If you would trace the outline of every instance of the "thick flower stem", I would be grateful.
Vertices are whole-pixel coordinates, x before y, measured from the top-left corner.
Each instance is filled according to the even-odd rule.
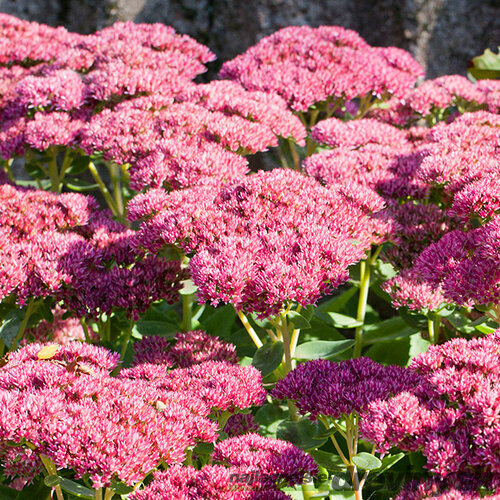
[[[57,475],[57,469],[53,461],[47,456],[42,454],[41,453],[40,458],[49,475],[53,476]],[[53,487],[56,493],[57,499],[58,500],[64,500],[64,498],[62,490],[60,485],[57,485]]]
[[[439,316],[433,319],[428,318],[428,326],[429,340],[432,345],[435,345],[439,343],[440,318]]]
[[[40,305],[42,301],[38,300],[30,299],[23,319],[20,326],[15,338],[12,343],[10,347],[9,351],[14,351],[17,347],[22,338],[27,327],[28,322],[31,315],[37,310]]]
[[[109,488],[106,488],[104,496],[104,500],[109,500],[114,496],[114,492]]]
[[[366,260],[360,263],[360,293],[358,303],[357,316],[356,318],[358,322],[364,323],[366,312],[369,288],[370,286],[370,262]],[[361,356],[363,344],[363,325],[359,325],[355,331],[355,341],[353,357],[356,358]]]
[[[182,294],[182,329],[185,333],[192,330],[193,302],[194,304],[194,293],[189,294]]]
[[[300,160],[299,155],[296,149],[294,141],[290,139],[289,138],[288,143],[290,148],[291,156],[292,154],[293,165],[295,170],[300,171],[301,169],[300,164]]]
[[[96,167],[93,162],[90,162],[88,168],[95,180],[98,185],[101,192],[108,206],[111,210],[114,216],[123,224],[127,225],[126,219],[117,206],[115,201],[104,182],[100,176]]]
[[[240,320],[247,331],[247,332],[252,340],[256,346],[258,348],[262,347],[263,343],[262,342],[255,331],[242,311],[238,310],[236,310],[236,312]]]

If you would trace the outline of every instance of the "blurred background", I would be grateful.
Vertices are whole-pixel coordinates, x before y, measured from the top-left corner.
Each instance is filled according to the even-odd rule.
[[[35,0],[0,0],[0,11],[25,19],[55,26],[62,25],[70,30],[82,33],[89,33],[118,21],[131,20],[150,23],[159,22],[173,26],[179,32],[188,34],[211,48],[218,55],[218,61],[210,67],[208,77],[213,76],[223,62],[242,52],[262,37],[288,25],[339,25],[356,30],[371,45],[388,46],[393,45],[409,50],[424,67],[429,78],[452,73],[465,74],[467,61],[489,48],[493,49],[500,44],[500,0],[325,0],[321,1],[301,0]]]

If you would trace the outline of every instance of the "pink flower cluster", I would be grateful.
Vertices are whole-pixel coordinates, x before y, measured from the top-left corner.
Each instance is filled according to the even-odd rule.
[[[293,301],[306,305],[315,302],[320,296],[336,287],[348,278],[347,267],[363,258],[372,241],[378,240],[373,222],[367,215],[383,207],[380,198],[373,193],[358,193],[347,186],[339,186],[335,189],[324,188],[313,179],[290,170],[279,169],[269,172],[260,172],[224,186],[210,186],[179,191],[168,194],[160,190],[151,190],[144,195],[138,195],[129,205],[129,219],[134,220],[148,218],[143,222],[138,238],[143,246],[154,253],[165,246],[176,244],[191,257],[190,266],[191,274],[198,289],[197,295],[200,301],[232,303],[236,308],[257,312],[263,316],[277,313],[286,301]]]
[[[7,62],[14,66],[0,69],[0,154],[6,159],[33,150],[37,152],[58,146],[70,148],[79,154],[82,150],[88,155],[103,154],[106,160],[130,164],[131,187],[139,191],[148,186],[164,186],[176,189],[204,182],[212,178],[226,180],[244,175],[247,171],[247,161],[240,155],[265,150],[278,144],[278,137],[291,138],[302,145],[305,137],[305,128],[280,97],[258,91],[248,92],[236,82],[215,82],[203,85],[195,85],[191,80],[206,69],[203,64],[215,58],[210,51],[186,35],[178,35],[172,28],[157,24],[117,23],[92,35],[76,35],[3,15]],[[23,51],[15,47],[23,33],[32,36],[35,32],[40,35],[39,43],[44,47],[43,54],[29,53],[35,46]],[[57,34],[63,40],[59,45],[52,38]]]
[[[500,469],[499,447],[500,375],[498,360],[500,352],[500,331],[487,337],[469,340],[456,339],[439,346],[431,346],[427,353],[420,355],[413,360],[409,371],[415,378],[414,385],[388,399],[371,402],[362,414],[361,432],[364,437],[375,444],[383,451],[395,446],[405,451],[420,451],[427,459],[426,467],[436,475],[446,479],[449,484],[458,488],[482,485],[497,488]]]
[[[412,481],[406,485],[404,487],[395,498],[395,500],[479,500],[483,498],[491,500],[500,500],[500,494],[485,495],[466,487],[458,488],[447,485],[445,481],[432,479],[419,481]]]
[[[377,48],[369,46],[356,32],[336,26],[323,26],[316,28],[303,26],[284,28],[261,40],[255,45],[242,54],[224,64],[220,73],[221,77],[238,81],[249,90],[259,90],[276,93],[283,97],[294,111],[306,111],[313,105],[324,101],[349,100],[359,97],[369,96],[386,97],[392,95],[403,97],[414,84],[417,78],[423,76],[423,71],[419,64],[404,50],[392,47]]]
[[[187,368],[168,371],[167,365],[139,365],[132,369],[123,370],[118,377],[111,377],[110,372],[117,367],[119,356],[103,348],[77,342],[71,342],[66,345],[33,343],[5,357],[0,368],[0,399],[2,403],[0,413],[0,458],[10,476],[32,477],[40,471],[39,455],[44,454],[52,460],[58,469],[72,469],[78,478],[88,474],[95,487],[109,486],[111,480],[117,479],[131,485],[140,482],[161,463],[165,465],[180,464],[185,458],[185,451],[201,441],[214,443],[218,437],[217,423],[209,417],[212,411],[237,411],[264,403],[266,394],[262,387],[260,374],[254,367],[242,367],[226,362],[204,362]],[[285,461],[280,462],[275,449],[285,450],[298,461],[302,460],[304,473],[315,468],[312,459],[288,443],[261,438],[260,447],[267,458],[258,469],[263,474],[288,474]],[[181,338],[177,343],[181,348],[185,342]],[[235,438],[234,447],[243,445]],[[232,440],[224,441],[227,450]],[[18,463],[23,456],[28,464]],[[249,444],[247,456],[252,456]]]
[[[144,337],[139,341],[134,344],[135,357],[134,355],[133,365],[139,365],[145,363],[165,365],[171,367],[177,367],[184,368],[207,361],[225,361],[231,364],[236,364],[237,360],[235,346],[225,342],[200,330],[175,334],[175,344],[172,345],[165,337],[157,336]]]
[[[2,39],[0,50],[2,63],[9,65],[0,72],[0,115],[3,124],[0,129],[1,153],[4,158],[22,154],[25,149],[44,150],[51,146],[77,147],[80,132],[98,105],[112,105],[114,101],[152,93],[171,95],[189,85],[195,76],[205,71],[204,63],[213,60],[214,56],[209,50],[186,35],[178,35],[172,28],[157,24],[117,23],[94,34],[85,36],[67,32],[64,28],[55,28],[20,20],[2,13],[0,28]]]
[[[278,144],[278,137],[292,138],[302,145],[305,135],[305,130],[299,119],[289,112],[284,102],[278,96],[269,96],[262,92],[248,92],[233,82],[213,82],[204,85],[190,86],[173,99],[154,96],[127,101],[94,116],[82,130],[80,145],[87,154],[103,153],[105,159],[130,164],[131,188],[141,190],[146,186],[178,189],[206,182],[213,178],[222,181],[240,177],[247,173],[247,161],[240,155],[265,150]]]
[[[320,359],[301,364],[293,370],[283,379],[279,380],[272,392],[273,397],[280,399],[290,399],[296,402],[297,407],[300,413],[314,419],[320,416],[329,416],[336,418],[356,412],[360,413],[370,402],[385,399],[410,387],[415,383],[416,377],[403,368],[396,366],[384,366],[375,362],[368,358],[358,358],[345,361],[337,362]]]
[[[248,434],[243,436],[227,439],[216,444],[212,457],[214,464],[205,466],[198,470],[191,467],[174,466],[163,472],[156,473],[154,479],[146,488],[131,495],[132,500],[145,500],[153,498],[173,498],[184,500],[199,498],[210,500],[283,500],[290,497],[278,489],[284,482],[292,485],[301,483],[305,474],[317,474],[317,468],[312,457],[289,443],[275,439],[265,438],[257,434]]]
[[[207,361],[190,367],[170,370],[167,365],[145,363],[137,365],[132,368],[124,369],[120,372],[120,378],[134,380],[142,380],[159,390],[166,391],[172,391],[178,394],[195,395],[204,402],[207,407],[219,411],[227,411],[234,413],[252,406],[264,404],[266,396],[262,384],[260,372],[252,366],[243,367],[231,364],[226,361]]]
[[[178,262],[165,260],[133,249],[136,233],[113,221],[107,213],[99,210],[94,199],[78,194],[57,194],[4,184],[0,186],[0,300],[12,295],[21,305],[31,298],[52,296],[64,301],[66,309],[74,309],[78,315],[94,317],[104,312],[109,314],[113,308],[123,308],[133,317],[144,311],[152,302],[162,299],[169,301],[175,300],[182,273]]]
[[[460,75],[445,75],[432,80],[426,80],[416,88],[412,89],[401,99],[393,98],[383,106],[369,110],[368,115],[379,120],[401,126],[411,125],[423,117],[431,123],[443,120],[450,120],[454,118],[460,113],[485,109],[493,113],[498,113],[498,101],[499,85],[497,80],[481,80],[475,83]]]
[[[178,500],[190,500],[196,498],[208,500],[286,500],[292,498],[275,487],[264,486],[260,481],[261,474],[259,470],[246,467],[225,467],[221,465],[207,465],[198,470],[192,467],[173,466],[166,471],[155,473],[154,480],[143,489],[133,492],[130,496],[131,500],[149,500],[159,498],[174,498]]]

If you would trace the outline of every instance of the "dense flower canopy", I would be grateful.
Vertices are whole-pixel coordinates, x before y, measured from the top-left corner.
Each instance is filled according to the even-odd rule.
[[[177,244],[191,257],[190,267],[200,301],[229,302],[238,308],[257,312],[263,315],[277,313],[285,301],[293,300],[304,305],[315,302],[320,295],[336,287],[347,279],[347,267],[361,259],[372,241],[378,239],[368,215],[382,207],[382,201],[373,193],[364,199],[345,188],[326,189],[310,178],[291,171],[275,170],[271,172],[261,172],[221,187],[196,188],[167,194],[152,190],[135,198],[129,206],[129,216],[132,220],[146,218],[139,233],[139,239],[142,245],[151,251],[157,251],[165,245]]]

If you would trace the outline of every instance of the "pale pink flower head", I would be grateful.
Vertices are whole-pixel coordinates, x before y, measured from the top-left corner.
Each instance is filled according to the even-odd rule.
[[[485,97],[483,92],[474,84],[464,77],[459,75],[445,75],[432,80],[427,80],[415,89],[410,92],[405,98],[405,105],[412,109],[416,113],[421,116],[426,116],[441,110],[445,110],[453,106],[462,109],[473,108],[485,103]]]
[[[423,75],[422,69],[404,50],[393,48],[372,48],[354,31],[335,26],[321,26],[317,28],[289,26],[261,39],[258,43],[239,56],[223,65],[220,76],[237,81],[249,90],[260,90],[271,93],[276,93],[285,99],[290,107],[296,111],[306,111],[314,104],[329,100],[342,99],[349,100],[367,95],[386,96],[392,94],[400,96],[405,94],[419,76]]]
[[[477,89],[483,93],[488,109],[492,113],[499,113],[500,109],[500,80],[491,80],[485,79],[477,82]]]
[[[283,480],[291,485],[300,483],[303,479],[305,474],[317,474],[317,467],[312,457],[289,442],[263,437],[255,433],[251,433],[227,439],[216,444],[212,457],[215,463],[220,463],[238,467],[258,468],[262,476],[261,480],[273,484],[278,480]]]
[[[144,337],[141,341],[134,343],[134,349],[135,353],[134,360],[134,365],[145,363],[165,364],[168,366],[184,368],[207,361],[225,361],[234,365],[237,361],[235,347],[231,344],[222,341],[217,337],[208,334],[201,330],[196,330],[183,333],[177,333],[175,337],[175,343],[171,345],[165,337],[157,336]]]
[[[262,378],[259,371],[252,366],[243,367],[231,364],[226,361],[207,361],[187,367],[170,370],[168,364],[139,364],[129,369],[125,369],[120,372],[120,377],[132,380],[146,380],[159,390],[173,391],[180,393],[193,395],[204,402],[207,406],[215,411],[223,411],[227,410],[233,413],[256,405],[262,405],[265,401],[266,393],[262,386]]]
[[[409,145],[407,141],[405,132],[391,125],[368,118],[344,122],[336,118],[331,118],[322,121],[312,129],[312,137],[318,142],[333,147],[343,147],[352,149],[356,149],[367,144],[376,144],[398,148],[396,147],[404,148]]]

